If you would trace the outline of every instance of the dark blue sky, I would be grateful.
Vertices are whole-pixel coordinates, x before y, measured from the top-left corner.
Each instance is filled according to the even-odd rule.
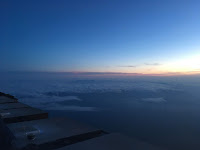
[[[187,72],[200,70],[200,1],[184,0],[134,0],[130,1],[122,0],[53,0],[12,0],[1,0],[0,5],[0,16],[1,20],[0,29],[0,48],[1,52],[0,59],[0,70],[13,71],[21,70],[26,71],[68,71],[119,72],[155,73],[164,72]]]

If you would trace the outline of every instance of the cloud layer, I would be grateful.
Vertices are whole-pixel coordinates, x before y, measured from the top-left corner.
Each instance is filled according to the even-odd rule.
[[[134,65],[124,65],[120,66],[117,67],[125,67],[132,68],[136,68],[138,66]]]
[[[85,101],[76,95],[83,93],[99,93],[112,92],[121,93],[131,91],[133,90],[142,91],[154,92],[168,90],[178,90],[171,84],[167,84],[157,81],[152,83],[152,79],[144,78],[146,79],[140,78],[135,78],[103,79],[95,78],[97,79],[89,79],[79,78],[81,79],[73,78],[65,78],[67,79],[51,80],[14,80],[16,81],[10,80],[11,81],[6,80],[1,82],[0,87],[0,91],[11,94],[19,98],[20,102],[25,103],[34,107],[45,109],[53,110],[88,111],[95,111],[99,109],[97,108],[86,106],[82,107],[84,102]],[[148,102],[152,102],[156,103],[161,102],[166,102],[165,98],[146,98],[141,101]],[[63,105],[61,105],[61,101]]]
[[[168,102],[162,97],[158,97],[160,98],[143,98],[142,101],[145,102],[155,103],[159,103]]]
[[[97,111],[97,108],[93,107],[85,107],[73,105],[63,105],[55,103],[50,103],[52,104],[48,104],[44,107],[42,108],[45,110],[61,110],[64,111],[62,110],[71,111]]]
[[[162,64],[158,63],[145,63],[145,65],[150,66],[158,66]]]

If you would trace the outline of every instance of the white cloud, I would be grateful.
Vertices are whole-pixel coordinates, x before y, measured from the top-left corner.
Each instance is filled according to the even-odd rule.
[[[161,98],[143,98],[142,101],[147,102],[156,103],[160,103],[167,102],[164,98],[160,97]]]
[[[93,107],[86,107],[71,105],[62,105],[54,103],[52,104],[53,103],[49,104],[48,104],[44,107],[43,108],[43,109],[48,110],[60,110],[75,111],[97,111],[97,108]]]

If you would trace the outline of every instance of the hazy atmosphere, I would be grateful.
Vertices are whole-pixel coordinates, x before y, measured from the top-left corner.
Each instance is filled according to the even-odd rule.
[[[200,57],[200,1],[196,0],[58,0],[0,0],[0,16],[1,20],[0,27],[0,92],[8,93],[15,96],[19,101],[29,105],[49,112],[50,117],[68,117],[103,129],[110,132],[117,132],[159,147],[171,150],[195,150],[200,149]]]

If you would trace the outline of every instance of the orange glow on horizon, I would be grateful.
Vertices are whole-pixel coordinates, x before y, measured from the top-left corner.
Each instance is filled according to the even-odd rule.
[[[146,64],[132,65],[117,66],[103,67],[98,67],[82,68],[80,71],[80,68],[75,69],[72,71],[61,71],[64,72],[70,72],[74,74],[80,75],[91,76],[120,76],[168,76],[187,75],[196,75],[200,74],[200,55],[199,53],[196,55],[194,55],[183,58],[177,58],[177,60],[173,60],[166,62],[162,62],[158,65],[144,65]]]

